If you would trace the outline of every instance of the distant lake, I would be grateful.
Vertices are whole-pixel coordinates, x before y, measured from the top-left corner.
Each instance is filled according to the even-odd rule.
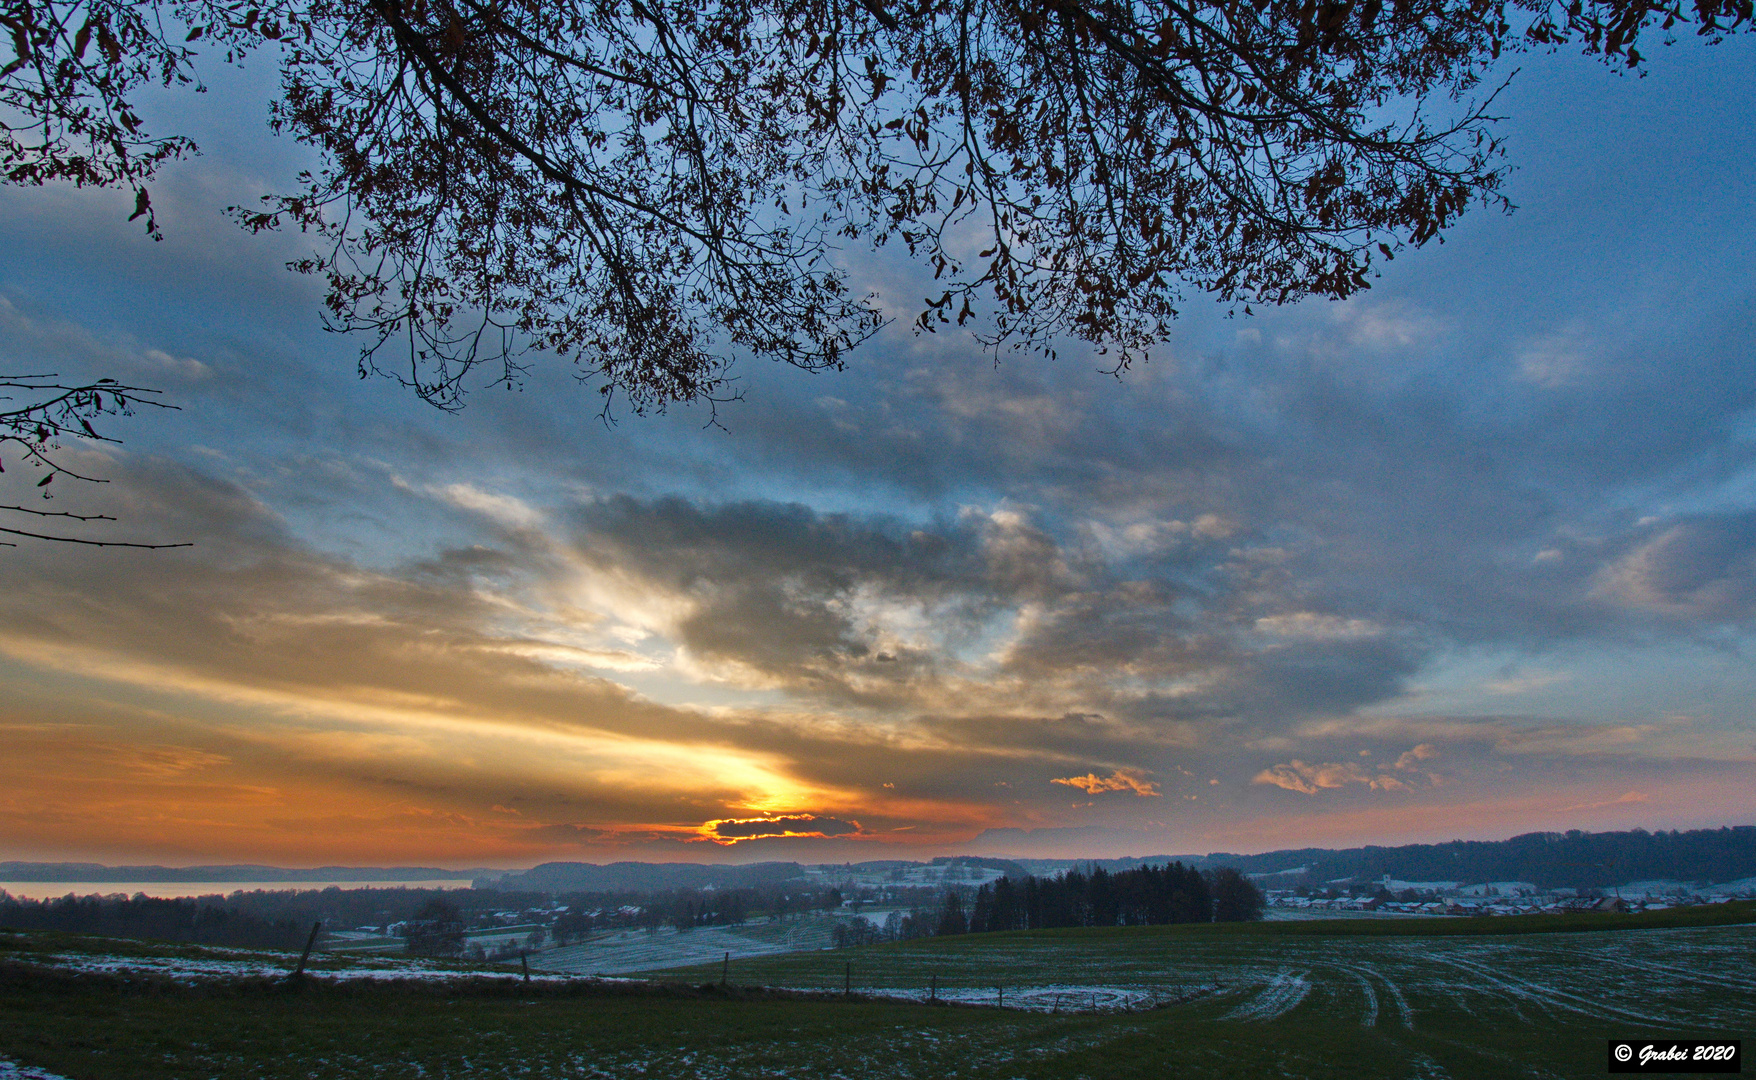
[[[465,889],[471,887],[472,881],[466,878],[407,881],[306,881],[116,882],[24,882],[0,881],[0,888],[15,898],[40,899],[60,898],[70,894],[79,896],[124,894],[130,896],[140,893],[156,898],[172,898],[230,894],[235,891],[303,891],[329,888],[352,889],[376,888]]]

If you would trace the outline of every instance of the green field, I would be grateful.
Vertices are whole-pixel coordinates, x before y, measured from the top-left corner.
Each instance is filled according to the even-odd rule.
[[[1693,925],[1681,914],[1603,930],[1552,919],[1535,927],[1582,932],[1482,933],[1468,922],[1316,923],[1059,931],[971,936],[834,952],[809,952],[732,961],[729,988],[717,987],[721,965],[661,973],[675,985],[523,982],[505,976],[459,981],[312,978],[300,986],[261,976],[184,981],[126,970],[155,951],[137,946],[84,965],[104,944],[18,934],[0,939],[0,1055],[77,1080],[117,1077],[318,1077],[839,1078],[1382,1077],[1577,1077],[1605,1075],[1607,1038],[1649,1036],[1746,1038],[1756,1031],[1756,925]],[[818,998],[780,998],[739,987],[761,985],[833,991]],[[1714,909],[1715,919],[1756,918],[1744,905]],[[910,1001],[935,993],[962,1006]]]

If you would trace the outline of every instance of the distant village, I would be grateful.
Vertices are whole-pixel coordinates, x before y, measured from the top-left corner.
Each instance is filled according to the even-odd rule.
[[[1330,916],[1339,913],[1367,913],[1409,916],[1498,916],[1592,912],[1629,913],[1722,903],[1756,897],[1756,878],[1708,887],[1668,881],[1634,883],[1602,889],[1542,888],[1527,882],[1497,882],[1469,885],[1459,882],[1410,882],[1393,880],[1387,875],[1379,881],[1363,883],[1352,880],[1331,881],[1325,888],[1264,888],[1269,917]],[[1279,875],[1253,875],[1261,886]]]

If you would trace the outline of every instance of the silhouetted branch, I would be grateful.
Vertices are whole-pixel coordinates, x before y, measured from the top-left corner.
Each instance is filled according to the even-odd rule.
[[[105,479],[85,475],[63,465],[54,455],[68,438],[118,444],[119,440],[100,433],[93,423],[106,416],[130,416],[140,404],[165,410],[178,408],[158,400],[159,391],[103,379],[91,383],[71,384],[60,382],[56,374],[0,376],[0,447],[13,444],[24,461],[46,471],[34,485],[45,500],[54,497],[50,486],[59,476],[88,483],[108,483]],[[156,544],[98,540],[0,526],[0,531],[9,535],[90,546],[155,549],[191,546],[187,543]],[[0,505],[0,512],[84,522],[116,520],[111,515],[42,510],[20,505]],[[4,459],[0,457],[0,473],[5,472]],[[17,546],[9,541],[0,541],[5,546]]]

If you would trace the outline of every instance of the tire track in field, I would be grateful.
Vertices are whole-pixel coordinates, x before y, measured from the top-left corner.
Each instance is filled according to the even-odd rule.
[[[1414,1080],[1449,1080],[1450,1075],[1439,1063],[1429,1056],[1421,1054],[1415,1056],[1411,1062]]]
[[[1413,1012],[1401,990],[1395,982],[1379,970],[1375,965],[1367,964],[1363,968],[1382,982],[1389,993],[1397,1010],[1401,1022],[1404,1028],[1411,1031],[1414,1029]]]
[[[1348,971],[1359,984],[1365,999],[1366,1004],[1361,1019],[1361,1028],[1371,1028],[1376,1025],[1379,1012],[1379,1004],[1377,995],[1370,981],[1356,969],[1350,968],[1342,968]]]
[[[1502,987],[1513,994],[1551,1010],[1564,1010],[1599,1019],[1622,1020],[1644,1023],[1660,1022],[1678,1023],[1683,1021],[1670,1015],[1638,1013],[1607,1004],[1600,1000],[1586,998],[1529,980],[1511,981],[1498,975],[1484,965],[1452,956],[1434,955],[1434,960],[1456,966],[1486,981]]]
[[[1709,972],[1662,962],[1629,957],[1625,950],[1620,950],[1622,959],[1607,949],[1600,949],[1592,959],[1599,963],[1604,963],[1649,975],[1657,973],[1712,986],[1749,993],[1756,992],[1756,981],[1744,980],[1714,972]],[[1565,950],[1536,946],[1536,950],[1548,955],[1567,960],[1576,960],[1580,957]],[[1722,958],[1731,959],[1731,954]]]
[[[1310,972],[1293,973],[1284,971],[1275,976],[1271,981],[1257,996],[1235,1008],[1219,1019],[1254,1021],[1268,1021],[1283,1015],[1299,1005],[1311,991],[1311,985],[1305,976]]]
[[[1376,1026],[1380,1010],[1378,995],[1366,973],[1360,968],[1338,963],[1332,963],[1327,966],[1351,976],[1358,985],[1366,1004],[1360,1020],[1362,1029]]]

